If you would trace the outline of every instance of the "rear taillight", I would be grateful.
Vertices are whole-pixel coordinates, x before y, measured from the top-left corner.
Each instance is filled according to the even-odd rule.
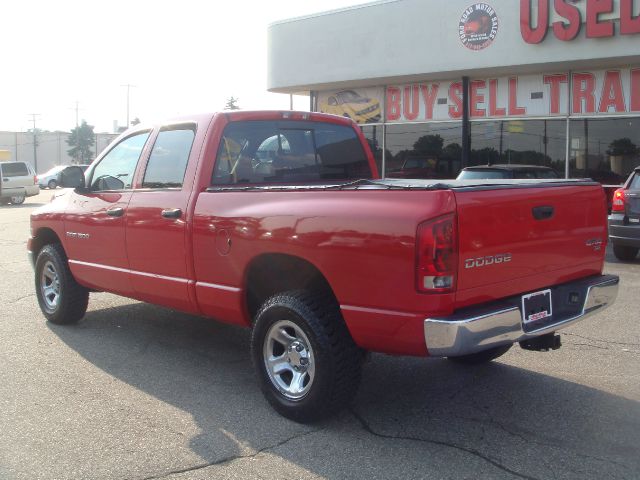
[[[452,292],[455,288],[458,259],[457,248],[457,233],[456,218],[454,214],[450,214],[423,223],[418,226],[416,242],[417,247],[416,262],[416,287],[419,292],[430,293],[441,293]]]
[[[615,190],[613,195],[612,206],[612,212],[625,212],[625,193],[623,188]]]
[[[34,175],[33,179],[34,181],[34,185],[38,183],[37,176]]]

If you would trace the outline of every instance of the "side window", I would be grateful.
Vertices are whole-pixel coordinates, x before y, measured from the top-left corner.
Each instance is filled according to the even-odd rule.
[[[133,177],[137,164],[145,144],[149,136],[150,132],[144,132],[126,138],[116,145],[94,168],[91,180],[91,190],[96,191],[129,189],[132,185]]]
[[[182,187],[185,173],[190,153],[195,136],[195,126],[183,127],[160,131],[152,149],[145,173],[142,185],[143,188],[178,188]]]

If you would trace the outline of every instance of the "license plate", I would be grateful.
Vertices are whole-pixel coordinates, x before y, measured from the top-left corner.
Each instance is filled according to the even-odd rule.
[[[640,218],[628,218],[629,223],[640,223]]]
[[[522,296],[522,311],[523,323],[526,324],[538,321],[551,316],[552,314],[551,289],[545,290],[525,295]]]

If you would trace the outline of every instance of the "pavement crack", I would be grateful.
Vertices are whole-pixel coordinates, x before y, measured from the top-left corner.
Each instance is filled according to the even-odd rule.
[[[213,462],[202,463],[189,467],[173,470],[166,472],[141,478],[140,480],[158,480],[168,478],[175,475],[191,472],[214,466],[217,466],[233,462],[237,460],[248,459],[254,458],[262,453],[279,448],[289,442],[324,430],[324,428],[319,428],[291,436],[271,445],[262,448],[250,454],[240,454],[227,456]]]
[[[447,447],[461,451],[474,456],[484,461],[505,472],[522,479],[531,480],[540,480],[535,477],[530,476],[516,471],[483,454],[477,450],[452,443],[439,440],[418,437],[393,435],[385,434],[374,431],[364,418],[358,414],[354,409],[348,409],[360,424],[365,431],[377,437],[396,440],[404,440],[418,442]]]
[[[564,335],[576,337],[580,338],[584,340],[588,340],[607,344],[612,345],[631,346],[640,347],[640,344],[636,343],[619,342],[601,339],[580,335],[579,334],[563,332]]]
[[[10,301],[9,303],[14,304],[19,302],[25,299],[35,296],[35,293],[30,293],[30,294],[19,297],[16,299]]]

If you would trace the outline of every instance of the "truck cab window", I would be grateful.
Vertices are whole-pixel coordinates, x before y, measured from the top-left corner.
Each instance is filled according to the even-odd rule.
[[[142,185],[143,188],[181,188],[195,135],[195,126],[184,127],[174,128],[160,131],[152,149],[145,173]]]
[[[143,132],[130,136],[123,140],[110,150],[106,155],[96,166],[93,171],[90,184],[92,191],[102,191],[130,189],[132,187],[133,177],[137,164],[145,144],[149,136],[150,132]]]

